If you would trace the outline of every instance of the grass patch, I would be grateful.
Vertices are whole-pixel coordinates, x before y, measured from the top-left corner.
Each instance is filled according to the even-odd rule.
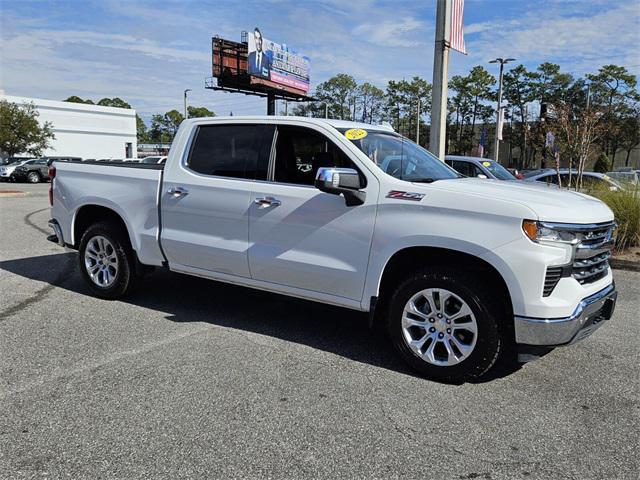
[[[606,203],[613,212],[618,226],[616,234],[616,250],[620,251],[640,245],[640,191],[631,189],[622,191],[612,191],[606,188],[588,190],[588,194],[597,198]]]

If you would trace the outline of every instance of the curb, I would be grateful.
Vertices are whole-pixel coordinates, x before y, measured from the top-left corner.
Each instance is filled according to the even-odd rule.
[[[640,262],[636,262],[634,261],[611,258],[610,257],[609,262],[611,268],[621,270],[640,272]]]
[[[16,190],[0,190],[0,198],[22,197],[26,197],[30,194],[27,192]]]

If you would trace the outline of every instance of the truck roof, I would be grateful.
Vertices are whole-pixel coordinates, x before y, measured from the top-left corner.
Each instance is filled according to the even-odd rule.
[[[381,131],[394,132],[393,128],[389,125],[375,125],[366,123],[343,120],[318,118],[295,116],[278,116],[254,115],[252,116],[221,116],[202,118],[202,117],[187,119],[194,121],[212,120],[221,121],[227,120],[231,121],[240,120],[259,120],[264,121],[265,119],[274,120],[294,120],[298,119],[307,122],[325,125],[328,124],[337,129],[359,128],[371,131]]]

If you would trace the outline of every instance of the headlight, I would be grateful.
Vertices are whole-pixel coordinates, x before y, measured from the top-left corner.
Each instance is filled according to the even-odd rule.
[[[539,243],[547,242],[575,244],[579,241],[575,232],[558,228],[554,228],[544,224],[544,223],[531,220],[524,220],[522,226],[524,233],[533,241]]]

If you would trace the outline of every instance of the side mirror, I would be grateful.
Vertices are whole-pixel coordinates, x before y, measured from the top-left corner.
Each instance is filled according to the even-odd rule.
[[[354,206],[363,204],[366,197],[366,193],[359,190],[360,186],[360,178],[357,170],[346,168],[332,168],[320,167],[317,172],[315,182],[315,187],[323,192],[336,195],[343,194],[347,206]]]
[[[477,178],[485,179],[489,178],[485,175],[483,174],[479,174],[478,173]]]

